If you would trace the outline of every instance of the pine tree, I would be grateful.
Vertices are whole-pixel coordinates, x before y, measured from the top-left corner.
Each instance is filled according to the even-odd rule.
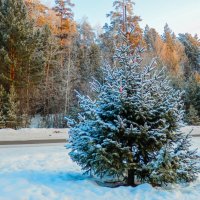
[[[0,110],[0,129],[3,128],[5,128],[5,122],[2,110]]]
[[[7,104],[7,95],[5,91],[5,90],[1,84],[0,87],[0,128],[5,128],[5,124],[6,125],[5,123],[7,110],[6,106]]]
[[[117,37],[117,34],[120,28],[122,30],[127,33],[128,38],[132,44],[133,47],[136,47],[140,44],[138,43],[142,43],[142,30],[139,25],[139,23],[141,20],[142,19],[138,16],[134,15],[133,10],[134,5],[135,3],[131,0],[115,0],[113,3],[114,11],[111,11],[108,15],[107,13],[107,17],[109,17],[111,22],[109,27],[109,31]],[[128,31],[128,27],[131,27],[134,26],[134,32],[131,33],[129,29]]]
[[[151,28],[150,29],[148,25],[145,28],[144,34],[144,38],[146,45],[147,52],[148,51],[152,51],[155,55],[156,56],[161,57],[162,52],[164,48],[164,44],[160,36],[156,31],[155,29]]]
[[[161,57],[164,63],[168,68],[170,73],[175,76],[180,75],[182,72],[181,64],[182,66],[184,59],[184,49],[180,42],[177,39],[175,35],[169,27],[167,23],[164,28],[163,40],[165,45],[163,53]]]
[[[0,50],[1,72],[1,78],[5,87],[9,88],[10,84],[14,83],[20,85],[20,88],[24,84],[24,80],[26,79],[29,66],[30,66],[30,61],[32,56],[35,52],[35,48],[37,41],[37,31],[34,32],[33,27],[33,23],[28,19],[26,8],[24,4],[23,0],[13,1],[15,0],[9,0],[5,1],[1,1],[0,6],[0,19],[1,17],[0,26],[1,31],[0,34]],[[36,68],[33,70],[38,71],[35,65],[31,65],[31,69]]]
[[[10,91],[8,97],[8,109],[6,121],[7,127],[12,128],[17,128],[18,122],[18,116],[17,116],[19,111],[18,110],[19,103],[18,102],[16,92],[13,84],[10,89]]]
[[[91,46],[92,43],[93,45],[95,38],[95,34],[92,27],[87,20],[88,19],[83,18],[81,22],[81,23],[78,24],[77,27],[79,35],[79,41],[81,46],[87,46],[87,47]]]
[[[197,110],[193,107],[195,106],[190,105],[189,110],[188,108],[188,113],[186,115],[186,122],[190,125],[196,125],[196,126],[200,125],[200,118],[199,118]]]
[[[90,75],[91,75],[97,79],[100,80],[102,78],[102,74],[100,69],[101,61],[101,54],[99,46],[97,44],[93,43],[90,47],[89,52],[90,70]]]
[[[74,25],[71,21],[73,18],[73,13],[71,7],[75,6],[73,5],[75,4],[71,3],[71,0],[55,0],[55,2],[56,6],[53,8],[59,18],[60,22],[59,28],[57,36],[60,40],[60,43],[62,47],[66,46],[66,39],[68,39],[70,34],[72,35],[72,33],[74,30]]]
[[[24,0],[8,0],[4,1],[0,1],[0,43],[0,61],[1,65],[0,72],[0,84],[2,84],[8,94],[12,84],[17,90],[20,106],[20,114],[31,115],[31,105],[36,105],[36,101],[32,100],[34,102],[31,104],[31,96],[34,99],[36,89],[36,85],[38,85],[41,79],[44,65],[44,56],[45,43],[46,39],[42,33],[43,29],[39,29],[35,28],[33,23],[27,13],[27,8],[24,3]]]
[[[79,91],[85,92],[85,93],[89,94],[90,89],[89,87],[89,83],[92,76],[96,77],[100,76],[99,69],[100,69],[101,55],[100,49],[98,45],[94,43],[95,39],[95,34],[90,24],[84,19],[82,23],[78,24],[78,33],[76,39],[75,37],[74,47],[73,51],[76,51],[74,60],[75,62],[75,67],[77,70],[76,74],[77,72],[78,77],[76,82],[74,85],[77,87],[73,88],[77,90],[79,87]]]
[[[182,123],[183,113],[182,94],[171,87],[169,81],[165,76],[163,70],[160,71],[156,70],[154,61],[144,67],[140,67],[142,49],[138,48],[135,51],[127,40],[126,34],[122,34],[123,44],[116,50],[115,57],[121,67],[116,68],[106,65],[103,69],[104,79],[102,84],[96,80],[92,83],[92,88],[96,95],[94,99],[84,95],[78,94],[79,101],[82,111],[79,115],[79,121],[68,120],[72,127],[69,132],[70,137],[69,141],[71,150],[69,154],[73,161],[77,162],[85,172],[102,178],[107,176],[119,179],[120,180],[124,179],[128,185],[136,185],[136,179],[142,183],[147,182],[157,185],[169,183],[177,183],[181,181],[186,182],[195,180],[200,169],[197,166],[199,158],[194,151],[190,151],[190,139],[179,130]]]
[[[140,20],[142,19],[138,16],[134,15],[133,8],[135,3],[131,0],[114,0],[113,5],[114,11],[112,11],[106,16],[111,19],[110,20],[110,24],[105,23],[104,28],[104,32],[101,36],[101,45],[102,53],[103,57],[107,58],[110,63],[113,64],[114,62],[113,57],[115,50],[115,46],[120,46],[120,39],[119,39],[117,34],[119,30],[123,30],[127,35],[128,40],[131,42],[133,48],[137,47],[139,44],[143,44],[143,41],[142,30],[139,25]],[[134,25],[134,32],[130,32],[129,28],[127,27],[133,27]]]
[[[185,48],[185,53],[187,56],[189,62],[190,68],[189,74],[190,73],[195,71],[200,72],[200,42],[198,38],[192,37],[193,36],[187,33],[185,34],[179,34],[179,39],[184,46]]]
[[[71,87],[72,89],[71,81],[72,73],[71,75],[73,65],[72,60],[72,42],[73,42],[72,38],[76,32],[76,28],[75,24],[72,19],[73,19],[73,13],[71,8],[75,5],[70,1],[72,0],[55,0],[55,2],[56,6],[53,8],[59,18],[60,24],[59,22],[58,33],[55,35],[59,38],[60,44],[60,54],[59,58],[60,62],[60,76],[62,84],[62,89],[65,94],[64,95],[65,99],[64,108],[63,110],[65,114],[69,113],[71,98]]]
[[[198,112],[198,116],[200,117],[200,84],[196,79],[194,75],[192,75],[186,83],[185,86],[185,104],[186,110],[189,114],[189,108],[190,110],[191,106],[195,108],[194,109]]]

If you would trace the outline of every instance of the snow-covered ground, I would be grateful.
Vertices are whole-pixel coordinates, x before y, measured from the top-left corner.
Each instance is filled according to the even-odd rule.
[[[181,129],[181,130],[186,133],[191,133],[191,135],[195,136],[199,136],[200,138],[200,126],[186,126]]]
[[[185,186],[174,186],[163,189],[159,188],[154,188],[148,184],[144,184],[137,187],[136,188],[128,187],[108,188],[97,185],[95,181],[86,176],[83,176],[78,166],[74,163],[73,163],[68,155],[68,151],[65,149],[64,144],[47,144],[42,146],[36,145],[0,146],[0,200],[200,200],[200,178],[194,183],[189,184]],[[200,138],[196,137],[192,139],[195,147],[200,147]]]
[[[61,139],[66,139],[68,138],[67,129],[56,129],[34,128],[28,128],[26,129],[21,129],[17,130],[11,129],[0,129],[0,141],[20,141],[37,140],[42,140]]]
[[[17,130],[9,129],[0,129],[0,141],[18,141],[37,140],[41,140],[60,139],[68,139],[68,135],[67,133],[68,129],[57,129],[33,128],[29,128],[25,129],[21,129]],[[190,133],[195,136],[199,136],[200,138],[200,126],[187,126],[181,129],[186,133]]]

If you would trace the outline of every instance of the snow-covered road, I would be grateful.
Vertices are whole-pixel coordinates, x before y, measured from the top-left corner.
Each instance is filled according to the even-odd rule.
[[[0,200],[84,200],[134,200],[132,199],[141,200],[200,200],[200,177],[196,182],[186,186],[175,186],[163,189],[157,188],[153,188],[148,184],[141,185],[135,188],[129,187],[121,187],[112,189],[98,186],[95,181],[86,176],[83,176],[78,166],[72,162],[68,155],[68,151],[65,149],[64,144],[46,144],[42,145],[28,145],[6,146],[1,146],[0,151]],[[200,147],[200,138],[193,138],[194,147]]]
[[[66,139],[68,138],[67,129],[56,129],[34,128],[27,128],[25,129],[21,129],[17,130],[11,129],[0,129],[0,141],[19,141],[36,140],[42,140],[61,139]]]
[[[32,144],[51,143],[55,143],[66,142],[67,139],[68,141],[68,129],[55,129],[35,128],[27,128],[25,129],[14,130],[12,129],[0,129],[0,145],[17,144]],[[195,137],[200,137],[200,126],[187,126],[181,129],[186,133],[190,133]]]
[[[68,138],[67,129],[56,129],[32,128],[27,128],[25,129],[21,129],[17,130],[11,129],[0,129],[0,145],[4,145],[27,144],[32,144],[51,143],[55,143],[66,142],[66,141]]]

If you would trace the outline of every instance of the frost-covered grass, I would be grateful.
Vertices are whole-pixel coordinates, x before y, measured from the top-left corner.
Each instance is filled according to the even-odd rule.
[[[50,144],[52,145],[35,146],[37,145],[9,146],[0,146],[0,200],[84,200],[152,200],[198,200],[200,192],[200,178],[194,183],[184,186],[171,186],[164,189],[151,187],[149,184],[144,184],[137,187],[136,188],[128,187],[108,188],[97,185],[95,181],[86,176],[83,176],[78,166],[72,162],[68,155],[68,153],[63,144]],[[200,147],[200,138],[193,138],[195,148],[196,146]]]

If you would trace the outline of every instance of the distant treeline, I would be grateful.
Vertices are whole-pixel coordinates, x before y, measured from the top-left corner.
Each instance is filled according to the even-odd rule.
[[[75,115],[79,110],[75,90],[85,94],[91,94],[90,87],[90,81],[95,78],[101,81],[102,77],[101,66],[107,62],[117,67],[118,65],[113,58],[115,47],[120,45],[122,41],[116,36],[119,30],[126,31],[127,37],[130,41],[132,48],[137,48],[138,45],[144,47],[145,51],[143,57],[142,66],[145,66],[154,56],[157,60],[157,68],[165,66],[172,85],[176,88],[184,91],[185,113],[185,121],[189,124],[197,125],[200,124],[200,41],[197,35],[193,36],[188,33],[183,33],[176,36],[166,23],[162,36],[153,28],[151,28],[147,25],[143,31],[138,23],[142,20],[132,12],[134,4],[131,0],[127,0],[127,8],[126,21],[124,18],[122,1],[113,1],[113,10],[107,15],[110,20],[110,24],[105,24],[104,27],[97,27],[93,28],[85,18],[80,23],[73,20],[73,8],[74,4],[70,1],[55,1],[56,5],[54,8],[50,9],[37,0],[10,0],[4,1],[0,0],[0,93],[0,128],[7,127],[16,128],[29,126],[31,118],[38,114],[43,118],[39,126],[46,127],[67,127],[64,116],[69,115]],[[134,31],[130,31],[130,27],[134,27]]]

